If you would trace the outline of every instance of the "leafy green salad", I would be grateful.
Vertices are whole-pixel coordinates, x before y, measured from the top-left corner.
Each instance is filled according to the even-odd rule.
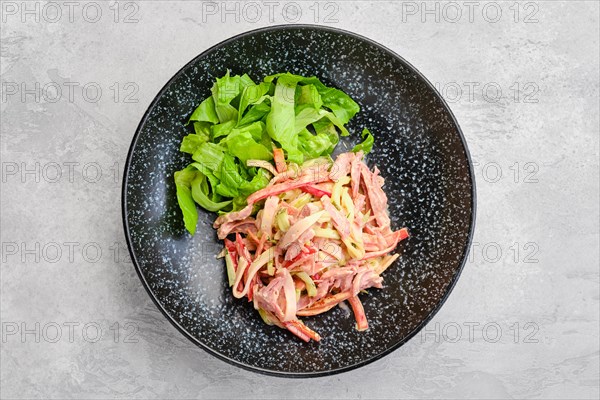
[[[183,213],[185,227],[191,234],[195,233],[198,216],[196,204],[209,211],[223,213],[242,210],[246,205],[248,195],[266,187],[271,178],[267,169],[247,165],[249,160],[273,161],[273,148],[283,149],[287,163],[300,165],[306,160],[330,156],[339,140],[339,135],[348,137],[349,133],[345,126],[359,110],[358,104],[343,91],[324,85],[317,77],[305,77],[288,73],[267,76],[259,83],[255,83],[247,74],[231,76],[229,70],[224,77],[216,79],[211,89],[212,95],[203,101],[192,114],[188,123],[194,131],[183,138],[180,150],[191,155],[192,162],[184,169],[175,173],[175,179],[178,203]],[[370,132],[365,128],[362,133],[363,142],[354,147],[353,151],[367,153],[371,150],[374,140]]]

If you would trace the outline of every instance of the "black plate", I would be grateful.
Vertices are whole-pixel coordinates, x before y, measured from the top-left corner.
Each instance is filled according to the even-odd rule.
[[[264,373],[299,377],[324,375],[352,369],[375,360],[397,348],[418,332],[442,305],[453,287],[465,262],[474,226],[475,208],[475,188],[469,154],[459,126],[448,107],[429,82],[413,67],[400,57],[377,43],[352,33],[324,27],[295,25],[270,27],[245,33],[225,41],[207,50],[177,72],[156,97],[141,121],[131,145],[125,170],[122,202],[125,231],[132,259],[143,284],[161,311],[189,339],[212,354],[236,365]],[[287,71],[308,76],[315,75],[326,84],[342,89],[360,103],[361,111],[349,125],[352,136],[338,146],[339,152],[350,148],[364,125],[375,134],[376,144],[368,159],[369,166],[377,165],[385,179],[393,228],[408,227],[412,236],[398,247],[402,257],[384,273],[384,290],[372,289],[362,298],[371,329],[365,332],[355,331],[353,316],[338,307],[323,315],[303,320],[322,335],[322,342],[303,343],[284,330],[265,325],[249,303],[234,299],[227,286],[223,261],[214,257],[222,248],[211,225],[215,215],[201,211],[196,236],[190,237],[185,231],[177,204],[172,175],[191,160],[177,149],[188,129],[183,125],[197,104],[210,95],[212,80],[223,75],[229,67],[236,74],[248,73],[255,81],[274,73]]]

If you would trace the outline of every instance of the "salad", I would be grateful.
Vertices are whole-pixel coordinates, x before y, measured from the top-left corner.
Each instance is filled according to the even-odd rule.
[[[330,158],[341,136],[349,135],[346,124],[359,110],[359,106],[344,92],[324,85],[317,77],[304,77],[287,73],[267,76],[258,85],[247,74],[231,76],[229,72],[215,81],[211,95],[196,108],[188,122],[195,130],[183,138],[180,151],[191,154],[192,161],[186,168],[175,173],[177,196],[186,229],[194,235],[198,217],[196,204],[219,215],[213,224],[219,238],[225,242],[220,256],[225,260],[228,282],[234,297],[250,300],[265,323],[286,329],[305,341],[320,341],[320,335],[304,324],[298,317],[318,315],[348,300],[353,311],[358,331],[369,329],[359,294],[370,287],[382,288],[382,274],[400,255],[391,253],[400,241],[408,237],[407,228],[392,231],[387,208],[387,198],[383,189],[384,181],[376,167],[372,170],[363,162],[364,155],[372,150],[374,138],[366,128],[362,133],[363,141],[349,152]]]

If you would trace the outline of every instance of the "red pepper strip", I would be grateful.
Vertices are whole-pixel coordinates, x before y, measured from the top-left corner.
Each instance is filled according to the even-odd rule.
[[[359,331],[363,331],[368,329],[368,322],[365,315],[363,306],[358,297],[359,296],[351,296],[348,300],[352,308],[355,317],[356,323],[356,329]]]
[[[303,247],[302,252],[302,253],[309,254],[314,254],[318,251],[317,250],[314,246],[305,244]]]
[[[230,253],[231,253],[236,251],[236,247],[234,243],[230,240],[226,238],[224,241],[225,246]]]
[[[300,188],[302,191],[310,194],[319,198],[323,196],[327,196],[331,197],[332,193],[323,190],[312,185],[305,185]]]

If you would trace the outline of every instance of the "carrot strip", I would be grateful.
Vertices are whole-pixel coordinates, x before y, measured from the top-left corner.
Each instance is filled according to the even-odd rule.
[[[285,162],[285,158],[284,154],[283,149],[279,148],[274,148],[273,151],[273,155],[276,167],[276,169],[278,173],[282,173],[286,171],[287,170],[287,166]]]

